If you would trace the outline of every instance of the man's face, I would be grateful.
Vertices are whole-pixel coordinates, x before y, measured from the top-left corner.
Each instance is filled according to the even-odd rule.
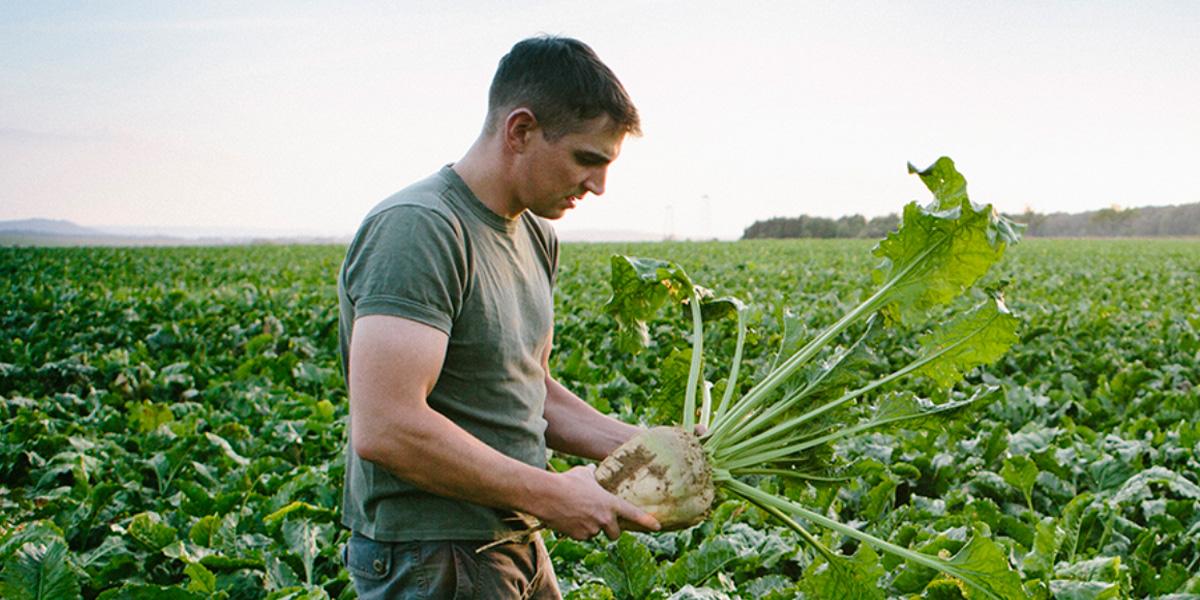
[[[603,194],[608,166],[618,156],[625,134],[612,126],[610,117],[603,115],[584,123],[582,130],[567,134],[551,142],[546,140],[543,130],[539,127],[532,132],[530,142],[522,156],[522,185],[519,189],[519,201],[523,207],[538,216],[549,219],[559,219],[587,193],[598,195]]]

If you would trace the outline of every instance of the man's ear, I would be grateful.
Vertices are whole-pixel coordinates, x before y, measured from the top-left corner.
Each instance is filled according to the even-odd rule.
[[[529,143],[539,127],[538,121],[530,109],[519,107],[512,110],[505,119],[503,132],[506,145],[514,152],[522,153]]]

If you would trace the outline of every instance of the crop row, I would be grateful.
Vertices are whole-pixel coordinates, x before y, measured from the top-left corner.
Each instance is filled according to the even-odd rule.
[[[0,597],[25,598],[32,577],[71,597],[351,598],[353,590],[337,556],[347,534],[338,524],[346,400],[337,354],[334,284],[341,247],[257,246],[232,248],[126,249],[0,249],[0,269],[5,275],[0,356]],[[1032,597],[1092,598],[1200,593],[1200,324],[1194,294],[1200,244],[1192,241],[1035,241],[1017,246],[987,283],[1004,287],[1010,307],[1023,319],[1020,341],[999,364],[970,375],[968,385],[995,383],[1003,391],[957,424],[905,434],[880,434],[837,451],[854,476],[836,485],[795,485],[764,479],[755,484],[787,494],[878,537],[921,552],[954,554],[978,530],[998,541]],[[636,358],[619,350],[602,306],[608,296],[608,257],[615,252],[676,260],[701,284],[751,304],[744,369],[762,372],[774,358],[785,321],[814,329],[857,303],[869,285],[870,245],[859,241],[564,245],[556,304],[556,348],[551,367],[557,377],[598,408],[635,423],[675,421],[682,405],[671,363],[688,344],[686,315],[667,314],[652,323],[652,346]],[[572,597],[823,597],[820,566],[794,536],[742,502],[726,501],[708,523],[684,532],[585,542],[550,540],[563,589]],[[901,564],[825,532],[823,542],[855,558],[886,596],[960,597],[959,583],[918,566]],[[734,349],[731,324],[708,331],[709,371],[726,370]],[[878,350],[883,363],[905,364],[911,351],[903,336]],[[575,459],[554,457],[558,469]]]

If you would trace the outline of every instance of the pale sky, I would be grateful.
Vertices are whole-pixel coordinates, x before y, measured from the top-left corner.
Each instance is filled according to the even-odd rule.
[[[0,220],[49,217],[88,226],[229,227],[349,235],[371,205],[461,156],[481,129],[488,85],[499,58],[518,40],[542,32],[576,37],[591,45],[622,80],[640,111],[646,135],[626,141],[601,198],[589,197],[558,224],[560,231],[619,229],[687,237],[735,238],[755,220],[775,216],[885,214],[928,196],[904,164],[924,167],[945,153],[956,160],[976,201],[994,203],[1003,211],[1073,211],[1200,202],[1200,1],[815,2],[593,1],[583,2],[8,2],[0,6]]]

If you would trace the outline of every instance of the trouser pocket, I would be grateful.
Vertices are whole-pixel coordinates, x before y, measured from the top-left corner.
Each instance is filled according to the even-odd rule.
[[[356,580],[360,580],[376,582],[388,579],[392,576],[393,566],[393,552],[395,544],[376,542],[359,534],[354,533],[343,551],[343,558],[347,569]]]
[[[500,545],[477,555],[479,564],[478,587],[481,597],[520,600],[556,600],[561,598],[554,575],[544,548],[540,540],[528,544],[514,543]]]
[[[345,564],[352,577],[358,597],[363,600],[385,600],[468,599],[476,597],[474,581],[478,570],[470,551],[449,542],[378,542],[355,532],[342,552]]]
[[[552,562],[541,536],[536,536],[533,543],[534,549],[536,571],[528,597],[533,600],[561,600],[561,596]]]

